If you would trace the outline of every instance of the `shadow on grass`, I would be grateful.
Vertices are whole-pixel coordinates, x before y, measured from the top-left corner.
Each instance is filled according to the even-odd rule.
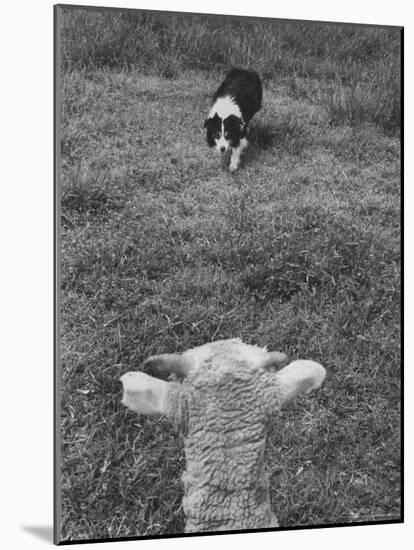
[[[255,127],[252,133],[252,143],[256,145],[260,149],[268,150],[274,146],[276,139],[276,130],[272,125],[268,123],[264,123]]]
[[[272,149],[283,151],[291,155],[300,155],[309,144],[308,133],[308,129],[304,123],[298,119],[292,112],[278,120],[258,124],[252,129],[250,143],[259,151],[268,151]]]
[[[249,144],[248,148],[243,152],[241,162],[241,169],[242,169],[248,166],[254,166],[259,161],[262,154],[265,151],[271,150],[276,145],[275,133],[270,123],[266,123],[264,124],[256,124],[251,128],[247,137]]]

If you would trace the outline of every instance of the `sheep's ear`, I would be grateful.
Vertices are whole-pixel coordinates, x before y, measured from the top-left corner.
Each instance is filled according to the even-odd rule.
[[[152,373],[159,375],[164,375],[173,374],[180,378],[186,377],[189,373],[192,367],[192,362],[186,357],[180,354],[160,354],[162,355],[152,356],[146,359],[144,366],[148,367]]]
[[[167,404],[168,382],[157,379],[140,372],[128,372],[119,379],[123,385],[123,394],[122,403],[131,410],[138,413],[143,414],[156,415],[154,414],[167,415]]]
[[[286,364],[288,360],[288,356],[281,352],[269,352],[266,356],[261,365],[262,368],[276,371]]]
[[[298,360],[291,363],[276,373],[275,376],[282,390],[282,404],[289,402],[302,393],[308,393],[321,387],[326,375],[326,369],[316,362],[305,360]]]

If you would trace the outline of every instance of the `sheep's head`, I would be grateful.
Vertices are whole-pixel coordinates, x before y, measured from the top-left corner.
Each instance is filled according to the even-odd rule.
[[[194,532],[277,527],[277,521],[271,509],[267,477],[264,468],[267,417],[297,395],[320,387],[325,377],[325,369],[316,363],[309,361],[296,361],[283,367],[288,360],[284,354],[245,344],[236,339],[215,342],[189,350],[182,354],[167,354],[150,357],[145,361],[146,369],[164,378],[171,376],[175,381],[165,381],[140,372],[127,373],[121,377],[124,388],[123,403],[133,411],[145,414],[162,414],[184,428],[187,465],[183,477],[184,487],[183,508],[187,517],[186,532]]]
[[[232,339],[207,344],[187,351],[182,354],[165,354],[149,357],[144,364],[148,371],[163,378],[169,377],[181,383],[178,384],[150,376],[142,372],[128,372],[121,377],[124,391],[123,404],[135,412],[145,414],[157,414],[169,416],[171,409],[171,400],[176,400],[178,394],[183,393],[189,400],[195,393],[208,408],[220,405],[229,410],[231,400],[241,398],[240,393],[253,392],[255,400],[259,400],[265,409],[280,406],[295,398],[298,394],[311,391],[320,387],[325,379],[326,371],[322,366],[312,361],[298,360],[283,367],[287,362],[287,356],[279,352],[269,352],[265,349],[243,343],[238,339]],[[198,402],[197,409],[202,404]],[[212,400],[206,401],[207,396]]]

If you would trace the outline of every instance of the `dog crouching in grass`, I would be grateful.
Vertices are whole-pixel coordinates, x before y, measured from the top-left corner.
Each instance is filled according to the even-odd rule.
[[[252,70],[233,68],[227,75],[213,96],[213,104],[204,125],[207,132],[207,142],[210,147],[215,147],[222,155],[231,150],[231,155],[229,168],[232,172],[238,168],[241,154],[248,145],[247,136],[248,125],[255,113],[261,109],[262,103],[262,85],[258,74]]]

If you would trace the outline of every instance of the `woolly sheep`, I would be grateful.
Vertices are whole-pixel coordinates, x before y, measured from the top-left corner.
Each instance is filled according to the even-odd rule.
[[[243,343],[239,338],[206,344],[179,354],[164,354],[148,358],[145,363],[151,372],[161,375],[173,375],[175,381],[164,381],[140,372],[128,372],[121,377],[123,385],[123,404],[136,413],[166,416],[183,430],[186,461],[186,470],[183,475],[184,492],[183,507],[186,517],[186,532],[225,531],[277,527],[277,520],[271,510],[268,479],[264,467],[264,454],[266,438],[266,421],[272,413],[299,394],[317,389],[322,385],[327,371],[314,361],[297,360],[277,371],[287,360],[286,355]]]

